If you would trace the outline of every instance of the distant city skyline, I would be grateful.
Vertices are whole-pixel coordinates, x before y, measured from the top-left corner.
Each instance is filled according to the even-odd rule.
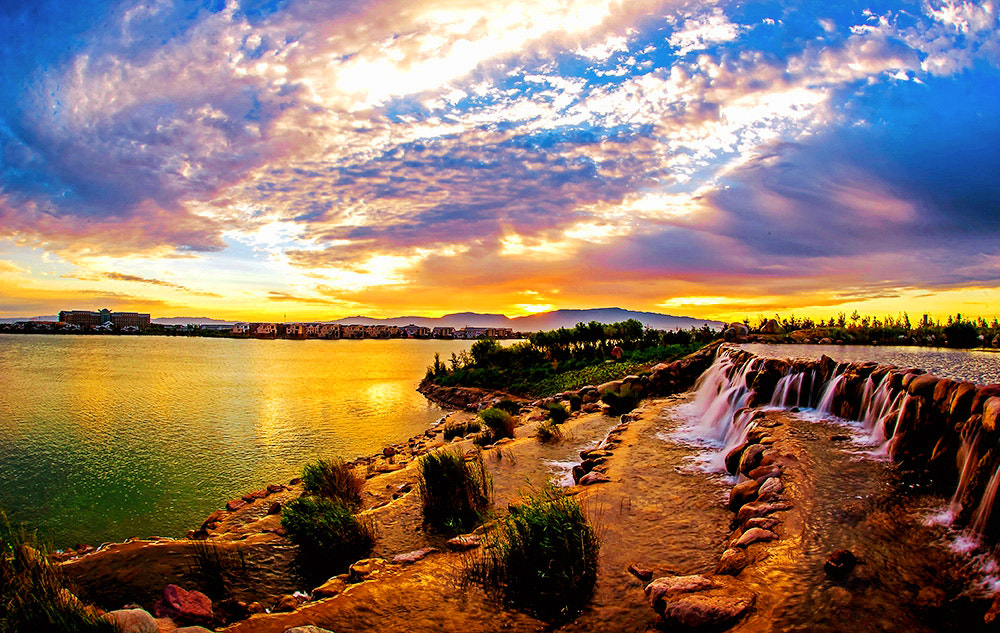
[[[359,3],[314,3],[303,0],[99,1],[42,0],[0,7],[0,269],[0,318],[46,315],[74,307],[256,321],[327,321],[350,315],[435,317],[464,310],[517,316],[565,308],[608,306],[726,321],[777,313],[826,319],[839,313],[994,316],[1000,312],[1000,35],[995,3],[944,0],[823,3],[543,0],[394,0]]]

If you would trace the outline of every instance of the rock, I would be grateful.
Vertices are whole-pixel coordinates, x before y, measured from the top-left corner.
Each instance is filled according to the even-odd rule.
[[[774,319],[770,319],[765,322],[760,331],[765,334],[778,334],[783,333],[783,329],[779,323]]]
[[[778,477],[781,475],[781,471],[780,467],[773,465],[760,466],[752,470],[748,475],[751,479],[754,479],[762,483],[767,479],[773,477]]]
[[[756,480],[751,479],[738,483],[731,489],[728,504],[729,510],[736,511],[745,504],[756,500],[758,493],[758,489],[760,486]]]
[[[168,617],[180,624],[201,624],[210,625],[214,618],[211,600],[204,594],[195,590],[188,591],[176,585],[168,584],[164,589],[162,597],[154,606],[154,614],[158,617]]]
[[[784,490],[784,486],[780,479],[776,477],[770,477],[761,484],[757,492],[758,499],[765,501],[775,498]]]
[[[151,614],[142,609],[136,608],[134,609],[124,609],[107,612],[106,617],[114,622],[120,633],[158,633],[158,624]]]
[[[242,499],[236,499],[229,501],[226,505],[226,509],[231,512],[239,509],[246,505],[246,501]]]
[[[584,486],[588,486],[594,484],[612,482],[611,478],[603,473],[594,471],[587,474],[580,478],[579,485]]]
[[[282,504],[279,502],[273,502],[269,507],[267,513],[269,515],[273,515],[281,513],[282,509]]]
[[[392,446],[388,446],[382,449],[382,453],[385,458],[393,458],[397,453],[396,449]]]
[[[179,628],[173,630],[172,633],[214,633],[213,631],[204,627],[200,626],[187,626]]]
[[[993,396],[986,400],[983,405],[982,424],[983,429],[988,432],[992,432],[996,430],[998,421],[1000,418],[1000,397]]]
[[[265,612],[265,608],[263,604],[257,601],[252,601],[254,602],[249,603],[247,608],[250,614],[257,614]]]
[[[267,491],[272,494],[283,491],[286,488],[280,484],[269,484],[267,487]]]
[[[652,578],[653,574],[652,570],[640,565],[640,564],[633,562],[628,566],[627,570],[634,576],[642,581],[649,582]]]
[[[285,630],[284,633],[334,633],[327,629],[312,625],[305,625],[303,626],[297,626]]]
[[[391,562],[395,564],[401,564],[405,565],[412,564],[424,558],[430,554],[439,551],[433,547],[427,547],[394,556]]]
[[[754,444],[747,447],[740,458],[738,471],[746,475],[756,468],[761,465],[763,454],[766,449],[765,445]]]
[[[779,537],[775,533],[765,529],[757,527],[753,527],[746,530],[735,543],[735,547],[747,547],[752,544],[759,542],[765,542],[775,540]]]
[[[907,386],[907,390],[911,395],[924,397],[928,402],[932,401],[935,389],[939,380],[937,377],[929,374],[923,374],[912,379]]]
[[[837,550],[830,555],[824,565],[824,570],[829,577],[834,578],[841,578],[845,577],[851,573],[857,563],[857,558],[851,551],[846,550]]]
[[[792,507],[788,504],[783,502],[753,502],[747,504],[740,508],[736,518],[737,522],[743,524],[750,519],[756,517],[762,517],[777,511],[786,510]]]
[[[723,333],[724,339],[727,341],[736,341],[744,338],[749,335],[749,329],[744,323],[732,323],[727,327]]]
[[[755,517],[747,520],[744,524],[746,528],[753,528],[755,527],[773,531],[773,529],[780,523],[778,519],[773,517]]]
[[[991,624],[1000,616],[1000,594],[995,596],[991,605],[984,616],[984,623]]]
[[[477,535],[469,534],[454,537],[446,542],[446,546],[453,551],[466,551],[480,546],[480,540]]]
[[[246,603],[240,600],[233,598],[228,598],[218,602],[214,607],[216,622],[230,623],[246,619],[250,616],[250,612]]]
[[[749,444],[745,442],[730,450],[726,455],[724,461],[727,472],[734,475],[738,470],[740,460],[744,451]]]
[[[684,577],[660,578],[652,581],[645,590],[650,605],[662,618],[666,630],[682,627],[688,629],[702,629],[717,628],[735,622],[751,609],[757,596],[738,581],[727,576],[717,576],[711,579],[703,576],[682,576]]]
[[[715,573],[721,575],[725,575],[738,576],[749,563],[749,558],[745,550],[746,549],[730,548],[723,552]]]
[[[369,558],[360,560],[350,566],[349,571],[348,582],[355,583],[380,575],[385,568],[386,560],[379,558]]]
[[[346,590],[347,584],[342,578],[332,577],[323,584],[312,591],[312,599],[316,600],[335,596]]]
[[[300,602],[294,595],[287,594],[280,597],[279,599],[271,609],[272,613],[283,613],[292,612],[299,608]]]

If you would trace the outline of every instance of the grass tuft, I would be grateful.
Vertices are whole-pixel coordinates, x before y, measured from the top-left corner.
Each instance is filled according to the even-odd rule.
[[[348,565],[370,554],[375,540],[375,524],[370,518],[355,516],[349,507],[339,500],[304,496],[287,503],[283,509],[281,523],[291,541],[299,546],[303,565],[311,570],[330,570],[345,571]]]
[[[547,403],[545,407],[548,413],[549,419],[556,424],[561,424],[567,420],[570,416],[570,412],[561,403],[555,402]]]
[[[597,578],[599,545],[599,538],[575,499],[566,496],[557,488],[550,486],[527,497],[524,504],[513,507],[488,536],[480,557],[469,562],[466,575],[473,581],[482,584],[487,593],[501,600],[506,606],[524,611],[549,622],[565,621],[575,616],[591,598]]]
[[[97,615],[95,611],[85,606],[65,588],[65,579],[48,560],[43,547],[22,528],[12,528],[6,516],[0,513],[3,524],[0,528],[0,633],[117,633],[117,626]]]
[[[319,460],[305,464],[303,470],[302,479],[303,487],[306,493],[332,500],[338,500],[350,508],[357,509],[361,504],[361,491],[364,484],[364,478],[355,473],[354,469],[347,464],[340,457],[330,460]]]
[[[547,420],[539,425],[536,431],[536,436],[542,443],[557,442],[562,439],[562,432],[558,425],[554,420]]]
[[[630,385],[626,384],[621,386],[618,392],[608,391],[602,397],[602,401],[609,406],[611,415],[619,415],[630,412],[637,407],[640,400],[639,395]]]
[[[492,496],[492,480],[486,467],[481,452],[477,451],[473,458],[467,460],[459,451],[443,450],[427,454],[418,461],[418,487],[422,500],[424,521],[435,529],[451,533],[461,533],[468,532],[483,520],[489,510]]]

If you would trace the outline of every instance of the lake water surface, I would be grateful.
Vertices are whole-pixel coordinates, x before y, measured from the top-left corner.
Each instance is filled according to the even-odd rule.
[[[468,348],[471,342],[432,340],[293,341],[163,337],[0,335],[0,505],[14,522],[25,522],[61,546],[157,535],[181,536],[228,500],[269,483],[285,482],[299,473],[304,463],[319,456],[357,457],[418,434],[446,412],[414,391],[436,352],[446,359],[453,353]]]

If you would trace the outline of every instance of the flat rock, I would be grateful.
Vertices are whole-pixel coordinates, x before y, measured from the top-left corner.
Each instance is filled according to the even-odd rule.
[[[286,629],[284,633],[333,633],[333,631],[313,625],[305,625],[303,626],[298,626]]]
[[[790,504],[782,502],[752,502],[741,507],[737,515],[737,522],[743,523],[752,518],[765,516],[778,511],[786,510],[790,508]]]
[[[652,608],[662,617],[665,629],[670,630],[676,627],[691,629],[713,628],[734,623],[752,608],[757,596],[742,583],[728,576],[716,576],[711,578],[703,576],[662,577],[652,581],[646,588],[647,597]]]
[[[116,625],[121,633],[158,633],[158,625],[155,618],[149,613],[142,609],[122,609],[108,612],[106,617],[110,618]]]
[[[760,500],[765,501],[774,498],[784,490],[784,486],[780,479],[776,477],[770,477],[761,484],[757,492],[757,495]]]
[[[745,531],[735,543],[735,547],[746,547],[754,543],[776,540],[779,537],[772,531],[757,527],[752,527]]]
[[[478,536],[473,534],[455,536],[446,542],[446,546],[453,551],[466,551],[480,546],[480,540]]]
[[[338,595],[346,589],[347,584],[342,578],[333,577],[312,591],[312,599],[317,600],[332,597]]]
[[[394,556],[391,562],[397,564],[404,564],[402,565],[412,564],[424,558],[430,554],[439,551],[433,547],[427,547]]]
[[[211,600],[204,594],[194,590],[188,591],[176,585],[168,584],[164,589],[162,597],[154,607],[154,614],[158,617],[168,617],[180,624],[210,624],[214,618]]]
[[[645,582],[649,582],[652,578],[653,574],[652,570],[638,563],[633,562],[628,566],[627,571],[637,578]]]

